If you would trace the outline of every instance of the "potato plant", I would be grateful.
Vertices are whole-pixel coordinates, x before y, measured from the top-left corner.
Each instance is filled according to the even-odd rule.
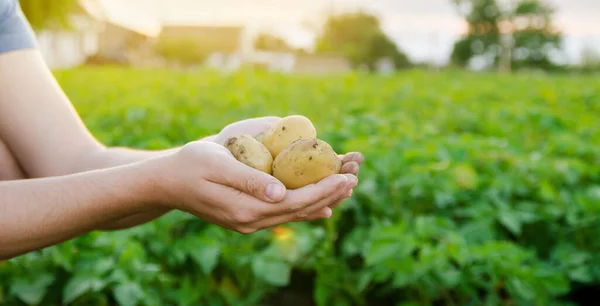
[[[302,114],[311,120],[320,139],[330,145],[333,152],[362,151],[366,158],[353,197],[335,210],[331,220],[306,223],[295,223],[247,235],[227,231],[177,211],[142,227],[116,232],[94,232],[58,246],[48,248],[0,264],[0,305],[394,305],[578,305],[584,298],[595,299],[594,291],[600,284],[600,84],[594,76],[543,75],[498,75],[449,71],[438,73],[408,71],[392,76],[347,75],[326,77],[288,76],[244,71],[225,75],[214,72],[143,71],[103,67],[54,72],[95,136],[108,145],[160,149],[182,144],[216,132],[232,121],[267,115],[288,116]],[[257,143],[266,142],[266,135],[256,136]],[[311,151],[301,151],[305,160]]]

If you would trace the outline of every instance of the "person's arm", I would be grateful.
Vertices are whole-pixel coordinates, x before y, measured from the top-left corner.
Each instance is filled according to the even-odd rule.
[[[14,2],[7,14],[0,6],[0,14],[4,19],[0,25],[0,94],[0,139],[7,145],[26,176],[31,179],[26,183],[34,183],[36,178],[45,178],[70,175],[96,169],[110,169],[122,165],[166,155],[179,149],[153,152],[123,148],[107,148],[93,137],[77,114],[74,108],[56,81],[33,43],[33,36],[22,15],[18,14]],[[115,229],[133,226],[153,219],[169,211],[171,206],[161,206],[158,208],[148,209],[102,223],[95,223],[98,229]],[[359,153],[345,158],[346,163],[342,169],[346,169],[346,173],[357,173],[359,160],[363,159]],[[237,132],[235,127],[206,140],[218,142],[230,133]],[[12,198],[15,202],[4,202],[10,209],[22,202],[17,198]],[[266,124],[259,121],[250,121],[248,125],[254,127]],[[243,123],[236,128],[246,131],[247,126]],[[5,218],[10,218],[10,215],[0,215],[0,222]],[[340,201],[332,203],[329,207],[333,207]],[[7,198],[11,192],[7,190]],[[0,193],[0,199],[5,196]],[[274,118],[262,118],[268,120]],[[228,178],[225,183],[232,179]]]
[[[159,209],[177,209],[185,211],[216,225],[245,234],[284,223],[328,218],[332,214],[330,206],[349,196],[349,191],[357,185],[357,178],[353,175],[333,175],[315,184],[289,191],[277,180],[271,176],[238,162],[226,148],[211,142],[200,141],[190,143],[173,153],[127,165],[54,177],[0,182],[0,260],[10,258],[71,239],[111,222],[125,217]]]
[[[0,54],[0,111],[2,118],[0,122],[0,138],[6,143],[29,178],[42,178],[76,173],[92,170],[118,166],[169,153],[171,150],[154,152],[120,148],[106,148],[91,135],[44,63],[37,49],[29,49]],[[152,220],[168,212],[168,210],[156,210],[133,215],[122,220],[113,220],[106,224],[99,224],[101,229],[122,229]]]
[[[177,150],[177,148],[163,151],[146,151],[127,148],[107,148],[93,137],[81,120],[70,102],[45,65],[39,53],[35,50],[24,50],[0,55],[0,94],[0,137],[8,146],[29,178],[40,178],[72,174],[81,172],[118,166],[164,155]],[[212,136],[204,140],[221,143],[228,137],[241,132],[255,134],[267,128],[279,118],[273,117],[266,117],[247,120],[228,126],[217,136]],[[163,208],[139,213],[99,225],[99,229],[121,229],[144,223],[167,213],[168,209]],[[343,173],[356,174],[363,155],[350,153],[344,161]]]
[[[62,242],[118,220],[124,216],[140,214],[159,206],[152,202],[154,190],[149,173],[143,173],[145,168],[131,165],[65,176],[0,182],[0,260],[20,255],[29,251],[42,248]]]

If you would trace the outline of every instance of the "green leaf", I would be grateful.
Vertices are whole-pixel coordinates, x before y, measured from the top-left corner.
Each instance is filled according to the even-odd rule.
[[[11,293],[15,295],[22,301],[28,305],[38,305],[43,299],[46,294],[47,290],[50,285],[55,279],[54,275],[47,273],[39,275],[35,275],[35,277],[27,278],[18,278],[13,281],[11,285]]]
[[[568,279],[562,275],[558,274],[554,274],[552,275],[542,276],[538,278],[549,293],[554,296],[559,296],[568,293],[570,289],[570,285]]]
[[[371,266],[393,257],[398,254],[402,246],[396,242],[392,241],[376,241],[367,249],[366,258],[366,262],[367,266]]]
[[[102,275],[114,269],[116,262],[114,258],[110,257],[107,257],[103,258],[99,258],[95,264],[94,273],[101,275]]]
[[[365,256],[367,266],[371,266],[392,258],[399,259],[411,253],[416,246],[416,241],[412,236],[404,235],[405,236],[400,236],[393,240],[389,239],[377,239],[372,241],[370,246],[367,248]]]
[[[394,287],[403,287],[413,281],[413,279],[420,276],[419,272],[417,270],[420,263],[416,261],[411,257],[405,257],[400,260],[394,262],[393,271],[395,275],[392,283]]]
[[[588,283],[592,282],[593,279],[591,275],[588,267],[584,266],[581,266],[569,271],[569,276],[572,280],[584,283]]]
[[[291,271],[291,267],[287,264],[283,262],[268,259],[266,258],[260,257],[253,261],[252,265],[252,269],[255,276],[260,279],[272,285],[277,286],[285,286],[289,284]]]
[[[502,224],[510,231],[514,234],[518,236],[521,234],[521,223],[516,213],[509,211],[502,211],[499,215],[499,219]]]
[[[200,266],[204,274],[206,275],[210,274],[217,265],[220,254],[220,247],[215,244],[205,244],[193,249],[189,251],[189,253],[194,261]]]
[[[349,233],[344,239],[342,245],[342,254],[346,257],[350,257],[359,254],[363,248],[367,238],[367,233],[364,229],[360,228],[356,228],[356,229]]]
[[[143,290],[141,288],[138,283],[127,282],[129,283],[124,283],[120,284],[113,289],[114,296],[120,306],[134,306],[138,304],[138,303],[144,296]]]
[[[512,295],[528,301],[530,301],[534,299],[536,295],[532,286],[526,282],[514,277],[508,280],[507,285],[507,289]]]
[[[65,286],[63,290],[63,302],[68,304],[72,302],[76,299],[88,292],[96,292],[102,290],[106,284],[106,282],[93,276],[83,275],[77,275],[69,280]]]
[[[441,279],[446,286],[450,288],[452,288],[459,284],[461,280],[461,271],[452,268],[442,271],[441,270],[438,274]]]
[[[367,270],[362,270],[359,275],[358,280],[357,288],[359,292],[363,292],[366,287],[368,286],[372,279],[373,275],[373,273],[371,271]]]

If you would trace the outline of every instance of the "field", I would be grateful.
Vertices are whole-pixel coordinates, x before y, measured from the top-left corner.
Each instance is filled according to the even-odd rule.
[[[321,138],[331,143],[337,152],[362,151],[366,158],[354,196],[334,212],[332,219],[243,235],[218,228],[178,211],[144,226],[125,231],[105,233],[98,232],[3,263],[0,267],[0,305],[17,305],[249,305],[574,305],[600,284],[600,82],[592,77],[521,75],[504,76],[458,72],[429,73],[415,70],[388,77],[356,74],[324,77],[285,76],[246,72],[224,75],[213,72],[136,71],[118,68],[85,68],[54,72],[85,122],[99,139],[109,145],[153,149],[172,147],[215,133],[232,121],[267,115],[304,114],[313,120]]]

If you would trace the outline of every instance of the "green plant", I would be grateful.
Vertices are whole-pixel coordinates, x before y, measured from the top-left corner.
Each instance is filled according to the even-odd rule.
[[[572,294],[580,288],[600,284],[600,221],[600,124],[600,84],[592,77],[493,75],[449,71],[438,74],[410,70],[391,77],[354,74],[321,78],[241,72],[223,75],[213,71],[196,72],[142,71],[103,67],[54,72],[92,132],[108,145],[158,149],[182,144],[216,132],[229,122],[255,116],[301,114],[311,118],[323,138],[338,152],[361,151],[367,156],[353,197],[337,209],[331,219],[308,224],[296,223],[246,236],[218,228],[181,212],[174,212],[154,222],[130,230],[107,233],[94,232],[74,240],[5,262],[0,267],[0,305],[278,305],[277,299],[290,292],[307,292],[300,295],[318,305],[575,305]]]

